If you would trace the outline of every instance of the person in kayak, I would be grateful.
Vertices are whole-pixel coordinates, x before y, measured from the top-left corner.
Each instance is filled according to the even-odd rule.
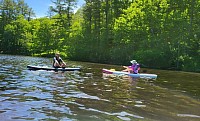
[[[56,68],[65,68],[66,67],[66,63],[61,59],[63,58],[61,58],[59,53],[56,53],[54,58],[53,59],[53,67]]]
[[[140,69],[140,67],[139,62],[138,64],[136,60],[133,60],[129,62],[133,64],[130,66],[122,66],[127,69],[123,70],[122,71],[131,73],[138,74],[138,73]]]

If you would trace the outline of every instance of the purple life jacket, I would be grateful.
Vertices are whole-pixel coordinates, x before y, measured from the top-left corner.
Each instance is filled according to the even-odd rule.
[[[141,66],[137,63],[135,64],[131,64],[133,65],[129,66],[132,70],[134,74],[138,74],[140,67]]]

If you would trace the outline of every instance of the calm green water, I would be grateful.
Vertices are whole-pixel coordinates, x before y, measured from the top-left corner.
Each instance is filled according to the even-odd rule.
[[[25,121],[29,120],[62,121],[122,121],[120,120],[129,121],[200,121],[200,74],[196,73],[176,72],[172,71],[154,70],[147,69],[147,73],[153,73],[158,75],[158,79],[156,80],[137,79],[116,77],[107,77],[107,75],[103,75],[101,71],[102,68],[108,68],[123,69],[119,66],[107,65],[90,63],[76,62],[68,62],[68,65],[73,66],[80,66],[83,70],[79,72],[73,72],[57,73],[49,71],[31,71],[26,68],[27,65],[43,65],[51,66],[52,59],[21,56],[0,55],[0,120],[5,121]]]

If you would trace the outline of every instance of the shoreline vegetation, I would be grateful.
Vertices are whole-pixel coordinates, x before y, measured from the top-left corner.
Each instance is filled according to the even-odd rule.
[[[142,64],[141,63],[141,68],[140,73],[148,73],[148,70],[152,70],[153,69],[157,70],[157,69],[161,71],[172,71],[186,73],[199,74],[200,72],[200,71],[189,71],[177,70],[174,68],[156,68],[148,67]],[[64,61],[75,61],[85,63],[99,64],[106,65],[110,65],[111,67],[114,66],[119,66],[115,69],[121,70],[119,69],[123,69],[123,67],[120,68],[121,65],[122,67],[122,64],[105,63],[94,62],[88,61],[87,61],[71,60],[71,59],[64,57],[64,58],[62,57]],[[39,55],[41,54],[33,55],[28,55],[12,54],[8,54],[0,53],[0,55],[7,55],[16,56],[14,55],[19,56],[25,56],[36,57],[49,58],[53,58],[55,54],[56,53],[48,54],[43,54]],[[126,64],[129,65],[131,64]]]
[[[158,1],[140,0],[115,1],[111,0],[101,1],[85,1],[85,4],[75,13],[72,12],[76,6],[76,0],[57,1],[53,0],[46,17],[34,19],[34,12],[31,7],[26,4],[23,0],[16,1],[10,0],[2,0],[0,3],[0,53],[8,54],[23,55],[47,57],[53,57],[54,53],[59,51],[62,57],[69,60],[87,62],[121,65],[126,65],[130,64],[129,61],[135,59],[140,63],[142,67],[156,69],[173,70],[193,72],[200,72],[200,25],[199,20],[200,16],[199,12],[200,1],[191,0],[182,2],[175,0],[162,0]]]

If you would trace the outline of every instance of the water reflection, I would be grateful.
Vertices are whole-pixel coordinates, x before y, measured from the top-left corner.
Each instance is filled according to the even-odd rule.
[[[199,100],[191,98],[192,97],[178,90],[173,90],[159,86],[158,82],[163,80],[153,80],[135,79],[127,77],[107,77],[101,73],[101,69],[105,67],[109,69],[110,65],[93,64],[89,63],[69,62],[72,65],[80,66],[83,68],[81,72],[74,72],[56,73],[52,71],[31,71],[26,69],[26,65],[44,65],[51,66],[51,59],[45,58],[37,58],[21,56],[16,56],[0,55],[0,116],[1,120],[7,120],[11,121],[22,120],[67,120],[65,121],[73,120],[90,121],[97,120],[101,121],[108,120],[112,121],[119,120],[124,120],[128,121],[133,120],[140,120],[149,121],[153,120],[171,121],[175,121],[179,120],[184,121],[198,121],[200,118],[200,114],[199,110],[200,104]],[[164,78],[160,77],[169,83],[168,78]]]

